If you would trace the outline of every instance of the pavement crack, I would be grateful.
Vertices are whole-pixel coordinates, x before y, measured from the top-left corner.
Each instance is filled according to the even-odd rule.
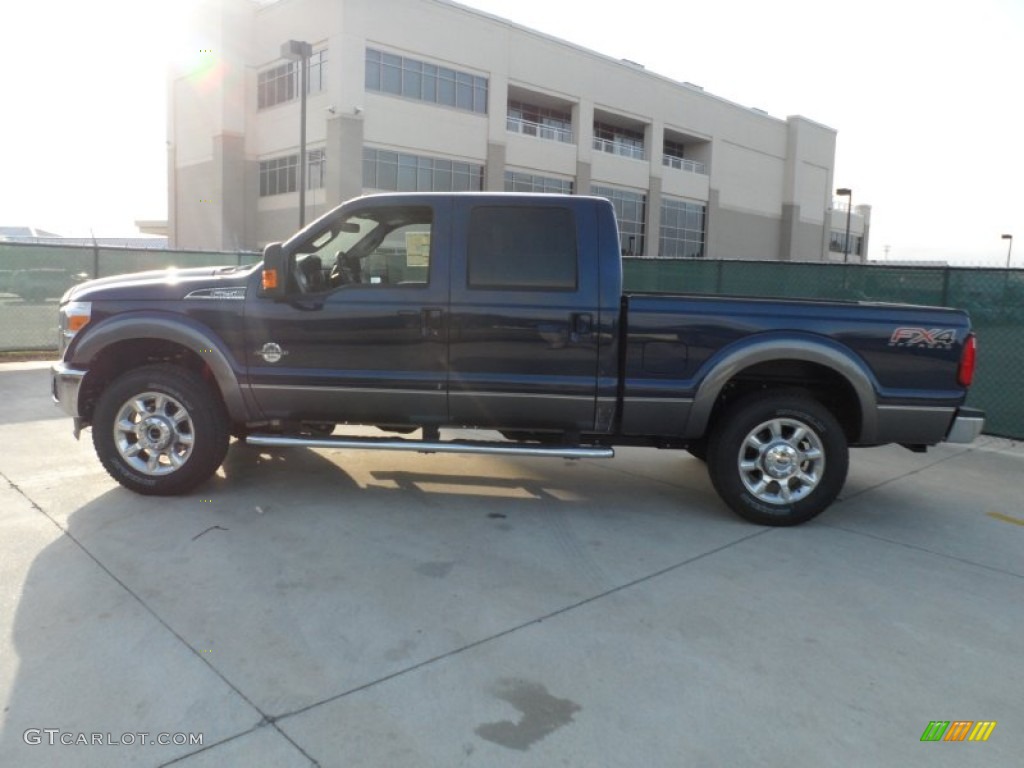
[[[834,502],[833,505],[842,503],[849,500],[856,498],[877,489],[924,472],[934,467],[954,459],[960,458],[969,453],[974,452],[975,448],[972,447],[965,450],[957,452],[951,455],[937,459],[923,466],[900,475],[880,482],[847,495],[843,495]]]
[[[7,476],[0,472],[0,477],[34,509],[48,520],[101,570],[140,605],[143,609],[147,613],[203,663],[209,670],[243,701],[262,717],[258,724],[252,728],[190,753],[164,764],[168,765],[249,733],[264,724],[268,724],[315,766],[320,766],[304,749],[276,725],[276,718],[268,715],[237,686],[212,664],[212,662],[196,649],[151,606],[108,567],[88,548],[52,515],[35,502],[30,496]],[[209,531],[220,526],[213,526]]]
[[[981,563],[948,553],[939,551],[926,547],[867,532],[853,529],[830,523],[820,523],[821,526],[872,539],[894,545],[929,554],[949,560],[976,567],[993,572],[1024,580],[1024,574]]]
[[[396,671],[392,673],[291,711],[276,715],[272,720],[276,722],[302,714],[316,708],[366,690],[503,638],[575,610],[615,594],[654,580],[701,560],[768,533],[776,529],[765,527],[715,548],[604,591],[475,641]]]
[[[202,536],[211,531],[216,530],[226,531],[230,530],[219,525],[213,525],[193,537],[192,536],[192,541],[195,541]]]

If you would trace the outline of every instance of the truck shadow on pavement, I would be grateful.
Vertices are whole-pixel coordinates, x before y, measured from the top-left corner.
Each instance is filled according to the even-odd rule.
[[[343,503],[349,512],[386,498],[393,504],[402,500],[465,506],[485,501],[489,512],[494,505],[545,502],[545,506],[572,505],[585,509],[633,509],[676,519],[733,517],[714,493],[703,464],[679,454],[656,455],[639,469],[623,460],[585,461],[550,459],[501,459],[496,472],[487,473],[468,471],[465,457],[450,455],[421,456],[417,454],[337,450],[324,453],[304,448],[270,448],[234,442],[219,473],[195,493],[212,495],[259,492],[266,501],[301,509],[303,504]]]
[[[696,538],[733,538],[741,525],[715,501],[700,464],[677,457],[614,470],[558,460],[507,460],[471,469],[456,457],[417,458],[365,452],[271,451],[233,444],[220,475],[187,497],[142,497],[115,487],[66,515],[67,536],[32,525],[39,552],[27,567],[12,618],[10,672],[0,692],[5,727],[0,742],[0,765],[42,764],[72,749],[78,766],[140,764],[140,748],[25,744],[24,733],[29,727],[75,733],[204,732],[206,745],[253,728],[265,715],[278,716],[385,677],[472,641],[607,590],[676,558]],[[141,764],[160,765],[195,749],[170,745],[148,748]],[[55,521],[66,518],[57,501],[41,492],[38,504]]]

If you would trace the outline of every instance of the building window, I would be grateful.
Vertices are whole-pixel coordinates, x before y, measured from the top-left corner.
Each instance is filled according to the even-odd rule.
[[[702,258],[704,254],[706,215],[706,205],[667,198],[662,198],[659,246],[659,255],[663,257],[678,258]]]
[[[264,109],[296,98],[300,91],[301,73],[299,62],[289,61],[259,73],[257,77],[257,109]],[[307,74],[307,94],[326,90],[327,64],[327,48],[313,52],[309,60]]]
[[[571,209],[558,207],[480,206],[472,210],[468,232],[468,287],[478,289],[503,290],[550,290],[571,291],[577,288],[577,261],[576,230]]]
[[[573,194],[573,181],[551,177],[536,175],[524,172],[506,170],[504,178],[504,190],[508,192],[529,193],[544,193]]]
[[[319,149],[312,149],[307,151],[307,190],[324,188],[325,168],[325,150],[321,148]]]
[[[297,175],[298,155],[289,155],[260,162],[260,196],[263,197],[297,191]]]
[[[664,166],[678,170],[682,170],[707,175],[706,168],[704,163],[685,158],[684,154],[685,146],[683,143],[665,139],[664,141],[662,162]]]
[[[367,47],[365,62],[365,90],[400,96],[482,114],[487,114],[488,82],[486,78]]]
[[[483,165],[440,158],[421,156],[366,147],[363,154],[363,188],[387,191],[480,191],[483,187]]]
[[[830,230],[829,251],[846,254],[846,235],[845,231]],[[851,233],[850,240],[850,255],[862,256],[863,241],[863,237],[855,234]]]
[[[294,62],[289,62],[265,71],[258,74],[258,108],[261,109],[294,99],[297,93]]]
[[[327,87],[327,48],[313,52],[308,62],[307,83],[307,94],[325,91]]]
[[[299,154],[293,154],[266,160],[260,162],[260,196],[265,197],[298,191]],[[325,161],[325,152],[323,148],[309,150],[306,155],[307,163],[307,189],[316,189],[324,187]]]
[[[541,107],[513,100],[508,101],[507,130],[515,133],[568,143],[573,143],[572,122],[571,113],[560,110]]]
[[[674,141],[668,139],[664,139],[664,155],[678,159],[683,159],[685,146],[683,143]]]
[[[595,120],[594,127],[594,138],[593,143],[594,149],[608,153],[639,159],[645,159],[644,136],[642,132],[605,123]]]
[[[615,210],[620,236],[620,247],[622,256],[636,256],[644,253],[646,206],[646,195],[620,189],[594,185],[591,190],[593,195],[607,198],[612,204]]]

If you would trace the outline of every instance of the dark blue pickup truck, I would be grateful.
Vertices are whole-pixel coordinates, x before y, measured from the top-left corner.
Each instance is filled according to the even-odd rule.
[[[849,447],[900,443],[918,451],[942,441],[969,442],[983,429],[983,413],[963,407],[974,366],[974,339],[967,314],[957,310],[883,304],[623,294],[619,241],[613,209],[606,199],[580,196],[501,194],[389,194],[356,198],[320,218],[284,243],[270,244],[256,267],[142,273],[93,281],[74,287],[61,301],[62,359],[52,370],[53,397],[75,420],[75,433],[91,424],[97,456],[118,483],[143,494],[183,494],[209,478],[223,461],[232,435],[251,444],[595,458],[612,456],[615,445],[684,449],[706,462],[715,489],[732,509],[755,524],[792,525],[809,519],[831,504],[846,479]],[[441,429],[451,427],[498,431],[505,439],[443,439]],[[373,425],[390,434],[346,437],[338,425]]]

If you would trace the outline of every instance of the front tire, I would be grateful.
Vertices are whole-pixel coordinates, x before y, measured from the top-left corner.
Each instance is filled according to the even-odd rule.
[[[230,437],[228,420],[222,404],[200,376],[189,370],[162,364],[149,366],[125,373],[108,386],[97,403],[92,426],[94,448],[105,469],[118,483],[131,490],[144,495],[174,495],[186,493],[211,477],[224,460]]]
[[[712,484],[726,504],[743,518],[756,524],[774,526],[790,526],[806,522],[822,512],[834,501],[845,482],[849,458],[847,440],[837,420],[828,409],[807,395],[796,393],[765,392],[751,395],[738,401],[715,425],[708,446],[708,467]]]

